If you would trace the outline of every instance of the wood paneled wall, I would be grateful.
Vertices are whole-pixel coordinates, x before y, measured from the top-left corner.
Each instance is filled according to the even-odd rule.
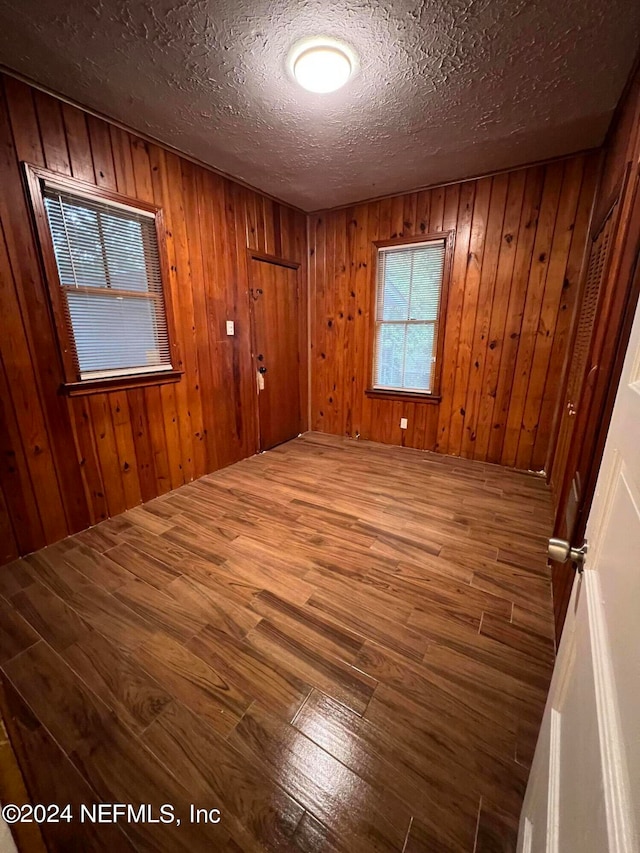
[[[312,390],[312,429],[426,449],[527,469],[543,469],[558,398],[558,379],[565,357],[595,188],[598,158],[593,154],[318,214],[311,217],[309,226]],[[372,241],[456,229],[452,277],[444,326],[441,403],[372,399],[364,395],[369,383],[367,354],[371,338],[375,270],[370,268]],[[408,418],[408,430],[399,430],[400,417]]]
[[[636,69],[619,104],[604,146],[602,168],[597,188],[591,227],[591,241],[600,232],[604,220],[610,216],[611,233],[607,257],[602,269],[602,280],[593,333],[588,340],[580,342],[590,352],[584,375],[593,377],[584,385],[584,402],[576,400],[577,416],[571,420],[569,430],[564,415],[565,441],[560,441],[551,455],[549,471],[552,494],[558,515],[556,525],[562,536],[570,534],[563,525],[567,501],[573,490],[573,478],[581,460],[584,467],[590,467],[593,448],[593,434],[600,426],[600,419],[594,416],[594,408],[611,383],[610,372],[618,339],[621,316],[628,308],[624,302],[628,285],[629,270],[621,266],[625,253],[636,248],[637,235],[630,228],[635,196],[640,178],[640,65],[636,64]],[[579,327],[576,323],[565,370],[565,381],[570,371]]]
[[[45,545],[257,451],[255,374],[250,356],[247,247],[302,262],[301,282],[306,277],[306,216],[8,77],[0,78],[0,408],[0,561],[4,562]],[[179,383],[71,398],[59,394],[62,372],[19,165],[22,160],[160,205],[165,212],[170,269],[169,295],[177,321],[184,375]],[[302,364],[300,381],[306,413],[307,364]],[[236,337],[225,336],[225,320],[236,322]],[[306,342],[306,304],[303,300],[301,339]]]
[[[589,353],[581,377],[581,389],[575,401],[575,415],[568,421],[565,411],[559,428],[561,437],[551,463],[550,480],[556,511],[554,534],[580,546],[584,538],[617,390],[638,300],[637,264],[640,251],[640,61],[636,65],[617,109],[604,146],[603,166],[595,201],[591,232],[593,237],[597,236],[605,219],[610,216],[609,252],[603,270],[593,331],[583,343]],[[552,563],[553,595],[557,637],[560,637],[574,582],[574,570],[566,564]],[[565,374],[573,373],[572,355],[581,345],[572,342]]]

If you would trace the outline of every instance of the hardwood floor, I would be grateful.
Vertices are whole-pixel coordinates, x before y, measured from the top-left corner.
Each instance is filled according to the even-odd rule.
[[[77,815],[81,804],[118,803],[173,805],[182,824],[60,822],[41,827],[50,850],[335,851],[347,852],[514,851],[518,817],[554,659],[550,579],[545,553],[552,520],[549,493],[541,478],[482,463],[312,433],[199,480],[3,568],[0,573],[0,646],[5,718],[34,803],[71,803]],[[221,811],[220,824],[190,823],[189,805]]]

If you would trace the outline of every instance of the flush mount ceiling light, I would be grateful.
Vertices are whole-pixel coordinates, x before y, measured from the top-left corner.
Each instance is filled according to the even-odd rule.
[[[353,51],[346,45],[333,39],[325,38],[313,38],[303,40],[294,46],[290,55],[290,68],[295,79],[302,87],[311,92],[322,94],[333,92],[345,85],[353,73],[356,63],[356,57]]]

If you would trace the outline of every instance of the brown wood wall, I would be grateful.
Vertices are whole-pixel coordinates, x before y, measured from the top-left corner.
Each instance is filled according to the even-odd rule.
[[[560,408],[557,428],[559,439],[550,458],[550,484],[556,511],[554,535],[571,540],[573,545],[582,545],[625,354],[638,299],[638,287],[635,274],[640,248],[640,65],[638,61],[617,109],[603,148],[603,164],[595,201],[590,236],[598,241],[604,220],[608,221],[609,247],[598,290],[593,329],[586,323],[577,323],[568,355],[563,385],[578,383],[577,394],[567,387],[564,400],[574,397],[574,416],[569,417],[567,407]],[[552,562],[553,596],[557,637],[559,641],[576,574],[571,565]],[[578,374],[574,360],[586,348],[586,362]],[[590,301],[581,295],[580,303],[586,307]],[[577,338],[587,331],[582,342]]]
[[[602,272],[602,280],[593,331],[588,340],[580,342],[589,350],[585,374],[588,378],[583,389],[583,399],[575,401],[578,415],[572,420],[567,441],[559,444],[550,468],[550,481],[555,504],[559,511],[557,525],[563,536],[568,532],[561,526],[568,497],[573,488],[572,482],[577,466],[583,475],[592,462],[594,432],[601,426],[593,411],[610,385],[610,373],[616,348],[621,316],[629,309],[625,302],[631,271],[623,262],[628,253],[635,264],[638,236],[632,226],[633,211],[640,180],[640,67],[636,67],[613,121],[604,147],[602,169],[595,200],[591,231],[592,237],[597,236],[605,219],[609,217],[610,228],[609,251]],[[567,361],[567,375],[571,366],[573,351],[578,348],[574,339]]]
[[[301,283],[306,279],[306,216],[8,77],[0,77],[0,436],[0,562],[6,562],[257,451],[255,376],[250,354],[247,247],[302,262]],[[166,219],[170,270],[169,295],[177,321],[184,375],[179,383],[72,398],[57,393],[63,377],[19,165],[22,160],[163,206]],[[302,409],[306,412],[307,364],[301,366]],[[225,336],[225,320],[236,320],[236,337]],[[301,341],[306,341],[305,304],[301,314]]]
[[[425,449],[540,471],[545,463],[558,397],[558,379],[564,362],[575,304],[599,160],[593,153],[531,168],[312,215],[309,228],[311,325],[312,429]],[[452,277],[444,327],[441,403],[368,399],[367,354],[371,338],[375,270],[370,267],[372,241],[439,231],[456,229]],[[400,417],[408,418],[408,430],[399,430]]]

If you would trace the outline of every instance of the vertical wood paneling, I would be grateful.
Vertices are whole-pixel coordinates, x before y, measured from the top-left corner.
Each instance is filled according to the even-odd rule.
[[[331,392],[329,399],[333,422],[337,424],[338,431],[344,435],[346,418],[350,414],[349,397],[345,392],[345,362],[351,358],[348,342],[350,337],[346,328],[345,303],[347,296],[347,266],[349,262],[349,246],[352,245],[347,229],[353,234],[352,209],[340,211],[335,221],[335,225],[334,278],[336,285],[336,299],[334,307],[332,332],[335,340],[334,345],[338,355],[336,362],[336,371],[332,377]],[[341,401],[345,401],[345,406],[341,405]]]
[[[203,284],[199,287],[191,287],[191,297],[189,308],[193,315],[194,342],[195,348],[194,356],[198,366],[196,391],[201,402],[201,424],[195,434],[197,439],[196,452],[196,476],[202,476],[207,470],[214,470],[218,467],[215,434],[216,428],[216,416],[213,389],[212,362],[216,355],[210,320],[207,305],[207,290],[208,280],[204,276],[200,238],[201,219],[200,215],[203,205],[198,203],[201,189],[198,185],[194,166],[184,160],[181,164],[183,196],[185,200],[185,217],[192,226],[185,229],[186,246],[192,283],[195,279]]]
[[[124,494],[125,508],[130,508],[142,502],[142,494],[148,492],[149,472],[149,459],[138,442],[139,448],[142,452],[139,460],[136,453],[136,438],[133,431],[139,431],[139,427],[136,423],[136,411],[131,412],[128,400],[128,392],[121,390],[106,395],[111,414],[111,418],[118,462]]]
[[[17,543],[15,537],[9,514],[8,506],[1,483],[0,484],[0,564],[4,564],[10,562],[19,556],[20,551]]]
[[[236,184],[228,183],[226,187],[227,203],[233,212],[236,263],[234,265],[234,273],[236,277],[236,294],[233,309],[233,316],[243,319],[236,324],[236,333],[233,343],[233,376],[248,375],[252,381],[239,383],[234,408],[235,431],[241,450],[241,455],[246,456],[253,452],[258,443],[258,403],[255,387],[254,361],[251,356],[252,348],[249,318],[251,296],[248,287],[244,284],[249,281],[249,272],[247,250],[247,229],[248,219],[245,202],[246,190]]]
[[[117,189],[115,169],[114,154],[112,146],[109,125],[90,114],[87,118],[91,151],[94,167],[95,181],[97,185],[111,189]]]
[[[178,403],[175,385],[165,385],[158,388],[145,388],[145,396],[150,412],[150,426],[156,462],[156,467],[167,473],[158,479],[158,490],[160,494],[183,485],[185,481],[182,460],[182,449],[179,425]],[[165,209],[162,176],[164,162],[162,149],[152,146],[148,150],[151,181],[150,201]],[[170,287],[167,297],[173,316],[177,317],[179,309],[174,279],[175,255],[171,230],[165,217],[165,240]],[[178,357],[179,351],[174,351],[174,361],[182,363]],[[118,171],[118,159],[114,153],[117,175]]]
[[[598,175],[596,169],[585,169],[574,229],[577,237],[573,237],[564,281],[560,309],[554,337],[549,369],[546,380],[548,388],[543,395],[541,414],[541,424],[534,449],[533,468],[537,470],[542,468],[550,474],[552,461],[555,451],[560,422],[560,408],[552,404],[552,390],[561,385],[565,364],[568,360],[568,352],[572,329],[572,312],[569,307],[579,301],[580,276],[587,246],[578,236],[588,230],[591,213],[591,204],[594,198]],[[547,447],[541,439],[550,426],[551,437]]]
[[[561,308],[564,289],[570,285],[567,276],[569,255],[574,229],[585,163],[579,159],[565,162],[562,188],[558,207],[548,265],[538,327],[530,369],[523,419],[523,428],[519,440],[516,464],[527,464],[534,469],[539,461],[532,455],[538,431],[549,436],[550,424],[548,420],[542,421],[541,413],[544,391],[549,389],[546,382],[551,366],[550,359],[557,332],[557,326],[563,312]],[[547,399],[547,411],[551,408],[551,399]]]
[[[524,421],[532,368],[532,363],[538,336],[541,332],[540,319],[547,278],[551,248],[560,198],[562,182],[563,163],[555,163],[547,166],[529,273],[523,318],[514,374],[503,453],[504,464],[524,468],[529,468],[529,459],[518,452],[520,443],[535,425]]]
[[[464,288],[458,284],[464,282],[465,274],[469,261],[469,250],[471,235],[471,226],[475,201],[476,182],[467,182],[461,186],[457,218],[455,225],[456,233],[452,266],[452,282],[456,282],[456,287],[450,287],[447,308],[446,321],[440,325],[440,333],[444,335],[443,358],[441,368],[441,386],[448,391],[442,397],[438,410],[438,435],[434,437],[434,449],[444,452],[450,447],[450,429],[453,411],[455,382],[457,367],[457,357],[464,310]],[[427,428],[424,437],[424,447],[428,449],[431,437]]]
[[[245,338],[244,359],[241,367],[238,357],[236,336],[231,337],[226,334],[225,319],[232,319],[237,316],[237,307],[239,302],[237,268],[236,262],[231,262],[237,247],[235,236],[235,215],[227,205],[228,197],[223,179],[213,174],[206,174],[206,198],[209,209],[209,220],[201,239],[204,247],[213,237],[215,241],[213,256],[215,263],[209,282],[212,324],[211,333],[217,354],[214,364],[214,388],[213,397],[218,417],[217,427],[218,431],[219,466],[226,465],[242,456],[242,424],[238,421],[240,390],[239,383],[226,384],[225,377],[232,375],[240,376],[244,369],[248,375],[253,373],[252,363],[246,357],[250,350],[249,337]],[[217,222],[222,222],[225,227],[217,228]]]
[[[176,201],[170,206],[170,185],[169,160],[162,149],[152,148],[151,158],[158,177],[155,200],[163,208],[165,219],[165,232],[168,257],[170,284],[169,295],[173,308],[173,315],[176,319],[177,331],[181,346],[179,368],[185,370],[186,375],[174,388],[176,408],[176,425],[168,428],[167,433],[177,428],[179,440],[179,464],[183,482],[190,482],[194,477],[194,447],[191,426],[191,401],[190,378],[185,355],[185,336],[190,338],[192,325],[181,306],[187,292],[184,288],[188,283],[188,277],[183,284],[183,268],[178,259],[179,249],[177,235],[178,226],[174,227],[174,216],[177,215],[176,224],[181,221],[180,215],[174,213]]]
[[[21,553],[32,547],[38,548],[46,543],[46,536],[40,516],[40,511],[27,462],[23,441],[10,396],[8,383],[4,367],[0,364],[0,424],[0,481],[10,522],[18,548]]]
[[[468,418],[467,410],[470,402],[467,395],[471,366],[474,326],[479,301],[484,245],[492,185],[492,179],[486,178],[477,182],[472,219],[470,239],[464,282],[460,281],[463,291],[463,318],[457,343],[455,383],[452,389],[453,399],[448,451],[454,455],[461,455],[463,437]]]
[[[4,322],[2,335],[3,373],[7,383],[2,390],[3,405],[8,411],[11,406],[15,415],[16,428],[20,435],[25,461],[24,476],[30,478],[32,483],[41,483],[44,497],[51,510],[41,518],[45,538],[60,538],[66,530],[66,521],[44,419],[37,397],[33,392],[36,382],[28,345],[17,324]],[[0,315],[4,318],[20,317],[20,309],[3,234],[0,231],[0,264],[4,272],[0,279]]]
[[[86,499],[89,510],[91,524],[97,523],[109,517],[109,509],[106,497],[105,481],[103,479],[89,401],[86,396],[68,400],[69,413],[73,431],[74,442],[84,485]]]
[[[549,479],[556,512],[553,535],[570,540],[574,544],[582,542],[588,522],[592,499],[597,486],[599,469],[638,298],[637,285],[638,247],[640,243],[639,187],[640,183],[640,68],[637,63],[619,103],[602,150],[602,163],[590,227],[589,247],[585,254],[579,308],[574,314],[569,352],[564,364],[561,404],[556,411],[553,441],[548,454]],[[574,573],[569,565],[552,563],[553,596],[557,640],[561,634],[574,582]],[[573,265],[579,264],[572,246]]]
[[[422,448],[525,468],[542,468],[549,443],[558,390],[550,373],[561,368],[567,349],[568,323],[577,295],[577,283],[597,168],[595,156],[581,156],[549,164],[314,215],[310,220],[310,294],[312,301],[312,424],[319,430]],[[450,293],[443,323],[444,345],[440,401],[391,401],[366,397],[375,271],[370,266],[373,240],[452,229],[456,229]],[[409,420],[407,431],[398,429],[401,416]]]
[[[187,211],[180,158],[172,154],[166,156],[169,176],[168,206],[172,220],[172,231],[175,242],[179,312],[177,316],[181,327],[181,345],[184,362],[185,375],[179,384],[188,388],[187,405],[183,413],[190,423],[184,425],[190,432],[193,446],[192,467],[192,477],[201,477],[206,470],[205,427],[204,425],[200,370],[198,358],[198,342],[203,332],[198,333],[194,311],[194,300],[192,284],[192,271],[187,234]],[[201,318],[202,324],[206,318]],[[206,324],[201,327],[206,330]]]
[[[121,392],[112,413],[116,430],[116,437],[120,436],[119,454],[128,485],[135,483],[135,479],[129,477],[131,459],[135,456],[137,467],[139,492],[135,489],[129,492],[130,496],[127,500],[129,506],[137,504],[140,500],[147,501],[156,496],[161,491],[160,485],[156,486],[157,477],[144,392],[142,387]],[[129,428],[131,432],[131,441],[129,437]]]
[[[358,303],[358,294],[362,293],[367,277],[367,263],[365,259],[368,248],[368,234],[370,205],[362,205],[356,208],[355,215],[357,229],[354,256],[350,260],[351,275],[350,286],[350,301],[349,314],[353,327],[354,350],[352,364],[352,369],[349,373],[349,381],[351,386],[355,385],[359,377],[365,372],[368,361],[367,343],[368,337],[368,318],[362,308]],[[354,424],[362,424],[362,407],[365,398],[361,395],[353,395],[352,400],[353,408],[349,434],[353,434]]]
[[[250,344],[247,248],[270,252],[301,263],[300,329],[303,342],[307,337],[306,216],[251,191],[9,77],[1,77],[0,94],[0,311],[4,320],[0,348],[0,510],[1,562],[26,553],[256,451],[255,406],[256,387]],[[66,398],[59,393],[62,370],[20,170],[22,160],[162,206],[165,221],[169,276],[167,297],[176,320],[182,379],[176,384]],[[307,360],[302,352],[300,381],[306,413]],[[226,337],[225,320],[235,320],[236,336]]]
[[[480,423],[481,398],[485,361],[490,349],[489,330],[494,304],[497,300],[496,287],[496,280],[500,246],[502,241],[502,230],[505,214],[508,183],[508,175],[499,175],[492,180],[491,198],[488,214],[481,272],[478,287],[478,299],[466,397],[464,428],[462,443],[462,455],[473,458],[478,434],[486,431],[486,423]]]
[[[65,131],[65,136],[69,152],[71,173],[77,179],[95,183],[95,178],[92,159],[90,155],[90,146],[85,114],[67,104],[63,104],[62,108]]]
[[[500,369],[502,357],[506,342],[505,333],[515,260],[518,233],[523,201],[526,175],[524,171],[516,171],[509,175],[504,217],[500,234],[499,253],[496,275],[490,324],[487,337],[488,345],[485,352],[483,377],[478,420],[479,424],[474,451],[474,459],[488,459],[490,439],[497,429],[493,419],[501,372]]]
[[[34,97],[39,127],[44,128],[45,132],[40,131],[45,162],[48,169],[66,175],[71,175],[70,160],[61,106],[60,102],[39,91],[34,91]]]
[[[4,97],[7,105],[3,110],[4,120],[11,123],[13,136],[13,144],[7,142],[7,148],[11,155],[18,153],[20,158],[37,165],[44,165],[40,133],[33,100],[35,91],[20,81],[7,77],[3,79]]]
[[[105,496],[110,517],[123,511],[127,508],[123,479],[118,456],[109,400],[107,394],[97,394],[86,398],[86,403],[91,420],[102,477],[105,484]],[[74,406],[78,404],[74,400]]]
[[[58,393],[61,362],[58,349],[52,338],[49,304],[42,277],[19,167],[20,160],[32,157],[35,163],[45,165],[32,90],[25,85],[7,78],[0,110],[0,214],[7,255],[0,278],[7,282],[13,280],[16,303],[5,315],[15,327],[7,336],[14,334],[23,355],[19,381],[14,389],[14,377],[8,377],[12,392],[29,393],[28,406],[17,405],[19,420],[27,414],[32,422],[39,421],[40,440],[36,440],[29,429],[25,429],[27,459],[33,454],[38,457],[38,466],[50,465],[50,473],[33,481],[36,492],[48,508],[42,526],[55,528],[55,536],[64,535],[68,529],[80,529],[90,522],[81,473],[73,453],[69,453],[70,418],[66,402]],[[15,356],[6,338],[1,349],[6,367]]]
[[[527,286],[510,286],[508,305],[505,328],[502,334],[502,353],[499,370],[493,419],[489,444],[488,458],[503,460],[504,443],[512,396],[518,351],[522,335],[523,319],[527,293]],[[515,252],[512,283],[528,281],[544,177],[544,169],[527,170],[525,181],[524,197],[518,230],[514,236]]]
[[[113,159],[116,186],[119,192],[129,195],[135,195],[136,191],[136,179],[134,173],[132,154],[132,147],[130,141],[129,135],[120,129],[115,127],[110,128],[111,151]]]

